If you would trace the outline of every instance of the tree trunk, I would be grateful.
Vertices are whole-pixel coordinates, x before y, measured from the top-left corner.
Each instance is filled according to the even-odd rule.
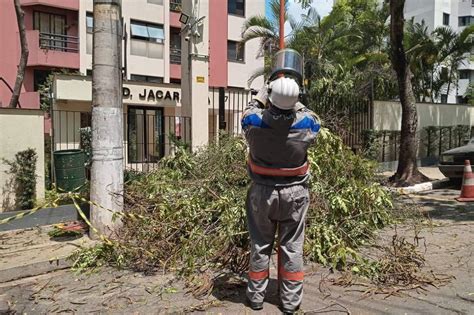
[[[21,50],[20,61],[18,67],[16,80],[11,99],[10,98],[9,108],[15,108],[19,103],[19,99],[24,79],[28,58],[29,53],[27,41],[26,36],[26,32],[24,20],[24,13],[22,9],[21,10],[20,0],[14,0],[14,3],[17,21],[19,31]]]
[[[416,100],[414,94],[411,80],[413,76],[409,67],[403,44],[404,32],[404,17],[403,13],[405,0],[390,0],[390,7],[391,18],[390,29],[391,51],[391,57],[392,65],[397,75],[397,79],[399,88],[399,93],[402,109],[402,114],[400,146],[397,172],[391,177],[391,181],[398,185],[405,186],[413,183],[419,180],[421,175],[418,170],[416,162],[417,152],[417,139],[416,135],[418,120],[416,106]]]
[[[123,116],[122,99],[121,48],[122,29],[121,24],[121,0],[94,0],[93,64],[92,87],[92,153],[91,186],[90,197],[92,202],[112,211],[108,211],[96,206],[91,206],[91,222],[98,232],[111,237],[120,225],[120,220],[113,222],[113,212],[123,212]],[[92,237],[99,237],[93,233]]]

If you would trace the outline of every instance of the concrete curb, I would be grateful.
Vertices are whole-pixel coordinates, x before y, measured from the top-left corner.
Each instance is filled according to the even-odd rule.
[[[449,182],[449,181],[448,177],[443,179],[417,184],[412,186],[395,188],[390,188],[391,191],[397,192],[397,193],[406,195],[407,194],[412,194],[441,188],[446,187]]]
[[[28,265],[17,266],[7,269],[3,270],[0,274],[0,283],[2,283],[20,279],[28,277],[36,276],[54,271],[71,268],[72,262],[67,260],[67,257],[63,257],[61,258],[57,258],[53,260],[36,262]]]

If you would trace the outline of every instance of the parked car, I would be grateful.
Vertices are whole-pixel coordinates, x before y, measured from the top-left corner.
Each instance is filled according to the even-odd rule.
[[[471,138],[467,144],[463,146],[446,151],[441,154],[438,165],[439,169],[443,175],[451,179],[458,179],[463,177],[464,167],[465,160],[470,160],[472,166],[474,163],[474,138]]]

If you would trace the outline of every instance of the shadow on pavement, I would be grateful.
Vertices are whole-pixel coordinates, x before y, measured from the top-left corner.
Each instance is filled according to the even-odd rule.
[[[216,280],[212,294],[217,300],[224,302],[224,301],[242,305],[243,306],[248,306],[247,302],[246,293],[247,282],[237,278],[232,274],[226,274]],[[274,305],[278,307],[280,305],[280,301],[278,293],[278,280],[270,278],[264,302]]]

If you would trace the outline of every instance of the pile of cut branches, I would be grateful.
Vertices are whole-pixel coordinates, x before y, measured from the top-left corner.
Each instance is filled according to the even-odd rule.
[[[183,146],[178,146],[174,155],[161,161],[161,167],[150,173],[129,173],[124,196],[125,212],[138,214],[140,218],[123,217],[123,227],[116,238],[120,245],[103,252],[108,253],[108,261],[126,267],[142,271],[171,270],[186,274],[208,270],[231,270],[235,272],[245,271],[248,266],[249,242],[245,214],[245,198],[250,183],[246,168],[247,147],[243,138],[222,136],[217,144],[212,144],[199,152],[192,154]],[[312,201],[308,214],[305,247],[306,260],[343,267],[351,257],[358,256],[357,248],[369,238],[374,231],[384,226],[390,221],[392,205],[390,194],[377,183],[374,177],[375,165],[352,152],[344,146],[340,138],[323,129],[315,146],[311,148],[309,155],[312,175],[311,186]]]
[[[392,295],[400,296],[407,291],[423,291],[430,286],[439,287],[447,284],[451,281],[453,277],[445,274],[438,274],[425,268],[425,259],[424,254],[418,250],[418,244],[408,242],[404,237],[394,234],[390,244],[385,246],[377,246],[381,253],[380,257],[377,259],[364,260],[364,262],[356,267],[357,273],[363,277],[359,277],[349,272],[344,273],[339,279],[335,280],[335,284],[344,286],[357,285],[365,287],[362,291],[365,295],[382,294],[388,297]]]

